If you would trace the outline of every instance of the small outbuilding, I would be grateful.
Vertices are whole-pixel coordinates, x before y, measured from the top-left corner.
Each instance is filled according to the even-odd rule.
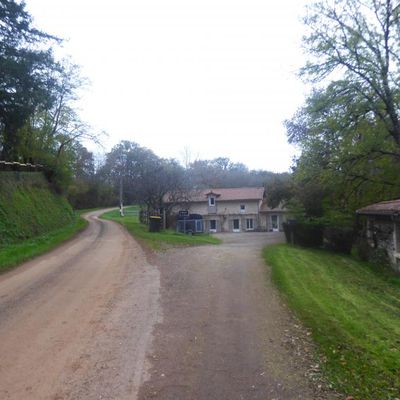
[[[375,249],[381,249],[385,250],[392,266],[398,272],[400,272],[400,199],[397,200],[385,201],[369,205],[356,211],[357,215],[364,219],[364,227],[365,237],[369,246]]]

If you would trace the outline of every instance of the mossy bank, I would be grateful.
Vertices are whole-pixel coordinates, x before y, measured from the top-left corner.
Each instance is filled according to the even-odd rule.
[[[48,183],[42,173],[38,172],[0,172],[0,245],[9,244],[36,237],[72,223],[75,219],[74,212],[65,198],[51,190]]]
[[[48,251],[70,238],[85,227],[87,222],[78,216],[73,210],[66,199],[53,191],[44,176],[38,172],[0,172],[0,272],[3,272],[25,261]]]

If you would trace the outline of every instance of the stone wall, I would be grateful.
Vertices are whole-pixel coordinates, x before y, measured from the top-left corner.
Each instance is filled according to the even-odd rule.
[[[400,272],[400,221],[395,221],[388,217],[367,217],[367,228],[366,235],[368,243],[371,248],[379,250],[380,249],[385,250],[392,266],[396,271]]]

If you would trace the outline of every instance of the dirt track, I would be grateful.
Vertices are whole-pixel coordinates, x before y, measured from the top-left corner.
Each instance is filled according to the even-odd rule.
[[[160,266],[161,278],[161,301],[164,319],[156,328],[153,352],[149,356],[152,362],[151,379],[142,384],[139,399],[181,400],[190,399],[213,400],[240,400],[255,399],[272,400],[303,399],[307,400],[329,398],[329,394],[319,391],[317,383],[311,384],[305,376],[312,360],[308,356],[311,349],[304,331],[292,317],[271,283],[269,273],[261,257],[261,250],[265,245],[282,241],[284,236],[274,233],[247,233],[243,234],[225,234],[220,236],[224,241],[223,245],[181,249],[171,249],[155,256],[154,260]]]
[[[91,213],[89,228],[75,239],[51,253],[26,264],[12,272],[0,277],[0,399],[30,400],[37,399],[134,399],[141,379],[146,377],[145,352],[151,341],[152,328],[158,317],[159,275],[158,269],[148,264],[140,247],[121,227],[111,222],[98,220],[95,213]]]
[[[268,278],[260,254],[263,245],[282,239],[279,235],[263,234],[223,235],[223,245],[169,250],[146,257],[139,245],[119,226],[111,222],[98,220],[95,213],[91,213],[89,228],[75,239],[54,251],[0,277],[0,399],[53,399],[108,399],[112,400],[137,399],[205,400],[264,399],[270,400],[303,399],[310,400],[320,398],[304,376],[308,365],[298,355],[298,344],[290,345],[291,336],[301,334]]]

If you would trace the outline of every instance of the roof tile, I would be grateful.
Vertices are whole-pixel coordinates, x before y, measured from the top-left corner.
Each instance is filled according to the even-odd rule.
[[[194,190],[188,193],[188,197],[189,201],[196,202],[203,202],[207,201],[207,195],[213,194],[217,197],[218,201],[258,200],[262,200],[264,198],[264,194],[265,190],[264,187],[244,187],[240,188],[212,188],[198,190]],[[166,195],[166,199],[170,198]]]
[[[356,213],[360,215],[391,215],[395,214],[400,213],[400,199],[396,199],[398,200],[385,201],[373,204],[367,206],[357,210]]]

